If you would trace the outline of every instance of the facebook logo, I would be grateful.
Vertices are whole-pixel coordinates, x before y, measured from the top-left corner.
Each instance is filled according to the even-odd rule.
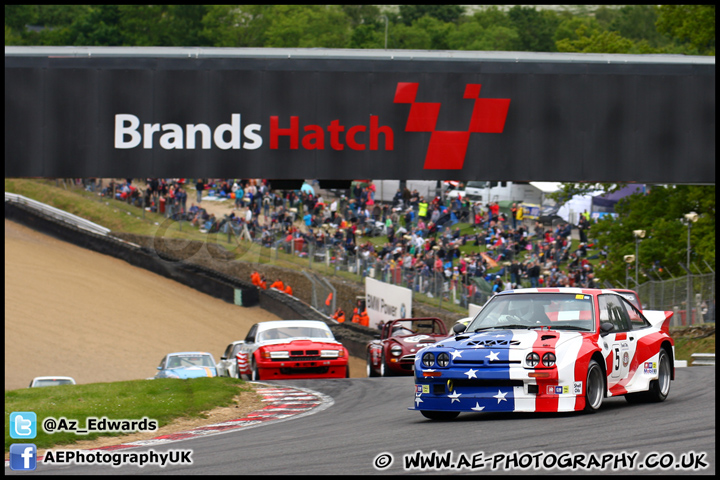
[[[10,416],[10,437],[16,439],[34,439],[36,436],[36,428],[37,420],[35,412],[12,412]]]
[[[11,470],[36,470],[37,454],[37,447],[33,444],[12,444],[10,447],[10,466]]]

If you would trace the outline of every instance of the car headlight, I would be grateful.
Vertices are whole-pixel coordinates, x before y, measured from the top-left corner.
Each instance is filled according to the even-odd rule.
[[[390,350],[392,355],[395,356],[400,356],[402,353],[402,347],[399,345],[393,345]]]
[[[434,365],[435,359],[434,354],[431,352],[427,352],[422,355],[422,362],[423,366],[427,367],[431,367]]]
[[[289,359],[289,352],[287,351],[272,351],[268,352],[263,350],[262,357],[266,359],[271,359],[275,360],[280,359]]]
[[[540,358],[538,354],[534,352],[530,352],[526,357],[526,362],[529,367],[535,367],[539,364],[540,360]]]
[[[336,358],[340,357],[344,355],[344,351],[334,350],[321,350],[321,357],[324,358]]]
[[[552,353],[548,352],[543,355],[542,360],[543,365],[547,367],[551,367],[555,365],[556,361],[556,356]]]
[[[449,365],[450,359],[449,355],[445,352],[443,352],[439,354],[437,358],[437,362],[440,367],[446,367]]]

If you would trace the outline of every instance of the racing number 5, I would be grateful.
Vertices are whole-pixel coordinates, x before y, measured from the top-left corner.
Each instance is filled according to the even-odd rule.
[[[619,347],[615,346],[614,351],[615,355],[614,370],[619,372],[620,368],[620,351]]]

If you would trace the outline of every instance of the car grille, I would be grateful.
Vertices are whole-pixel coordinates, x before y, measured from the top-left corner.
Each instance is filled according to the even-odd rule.
[[[497,379],[454,379],[452,382],[452,387],[453,391],[461,391],[465,388],[476,388],[481,387],[500,388],[523,387],[523,380]],[[447,384],[443,383],[434,383],[432,386],[432,393],[436,395],[444,395],[448,393]]]
[[[319,350],[293,350],[289,352],[289,359],[273,359],[273,361],[287,362],[288,361],[312,361],[321,360],[321,358]]]

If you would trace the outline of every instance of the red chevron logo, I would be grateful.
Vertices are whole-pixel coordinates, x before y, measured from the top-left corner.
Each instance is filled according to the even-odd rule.
[[[474,107],[467,131],[436,131],[436,125],[441,103],[415,102],[419,83],[401,83],[397,85],[394,103],[407,103],[411,104],[408,120],[405,128],[405,132],[431,132],[431,137],[424,164],[424,169],[446,169],[458,170],[463,168],[468,145],[471,133],[502,133],[503,131],[511,99],[494,99],[480,98],[481,84],[467,84],[464,93],[463,99],[474,99]]]

